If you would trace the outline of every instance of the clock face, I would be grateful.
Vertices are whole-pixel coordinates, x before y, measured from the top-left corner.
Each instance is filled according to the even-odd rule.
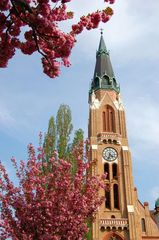
[[[108,147],[104,149],[103,152],[103,158],[108,161],[114,161],[117,157],[118,156],[117,152],[114,148]]]

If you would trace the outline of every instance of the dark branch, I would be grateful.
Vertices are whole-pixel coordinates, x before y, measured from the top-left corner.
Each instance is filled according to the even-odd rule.
[[[21,7],[21,8],[23,12],[27,11],[31,13],[33,13],[32,9],[29,5],[25,0],[11,0],[12,5]]]
[[[32,28],[33,32],[33,35],[34,39],[37,49],[37,50],[47,61],[50,65],[52,68],[52,65],[47,56],[48,55],[46,55],[40,50],[38,42],[36,33],[34,28]]]
[[[47,61],[50,65],[52,68],[52,65],[46,54],[43,53],[40,49],[38,42],[37,36],[38,34],[40,38],[48,42],[50,38],[53,39],[53,38],[56,39],[60,37],[58,36],[54,36],[48,35],[44,33],[41,33],[36,26],[32,23],[28,21],[21,16],[21,11],[20,13],[17,7],[20,6],[22,9],[24,14],[27,11],[32,14],[34,14],[32,10],[29,5],[29,4],[26,3],[25,0],[11,0],[12,5],[15,12],[16,16],[20,18],[21,21],[26,24],[31,28],[33,32],[33,36],[36,46],[37,50]],[[57,2],[54,7],[54,9],[57,5]],[[9,30],[9,28],[8,28],[6,32],[10,31]],[[9,17],[11,13],[7,16],[8,17]],[[12,22],[11,26],[13,24]]]

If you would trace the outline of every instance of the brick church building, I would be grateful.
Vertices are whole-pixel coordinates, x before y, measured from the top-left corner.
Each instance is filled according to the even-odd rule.
[[[96,54],[96,62],[94,74],[89,93],[89,119],[88,134],[91,146],[90,155],[90,160],[94,161],[92,172],[95,174],[101,175],[105,172],[107,172],[107,177],[105,183],[110,191],[101,190],[99,194],[102,196],[105,195],[105,201],[99,208],[96,216],[96,220],[93,224],[92,231],[92,240],[146,240],[159,239],[159,198],[156,202],[154,211],[149,211],[149,205],[146,201],[143,205],[138,199],[137,190],[134,186],[132,167],[131,153],[129,148],[126,128],[125,111],[120,95],[120,88],[115,77],[111,63],[109,53],[106,48],[102,32],[98,50]]]

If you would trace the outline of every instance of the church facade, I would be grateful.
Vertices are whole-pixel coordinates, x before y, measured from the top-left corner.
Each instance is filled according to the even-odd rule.
[[[96,62],[94,74],[89,93],[89,118],[88,135],[90,142],[90,159],[93,163],[92,168],[92,174],[99,175],[106,173],[106,178],[105,182],[106,186],[106,190],[100,190],[99,195],[105,196],[105,200],[98,210],[95,221],[92,227],[92,240],[142,240],[159,239],[159,228],[158,224],[159,220],[159,201],[156,201],[156,206],[154,211],[149,211],[149,206],[146,201],[143,205],[138,199],[137,190],[134,186],[132,167],[131,153],[129,148],[126,128],[125,111],[120,95],[120,88],[116,80],[111,63],[109,53],[106,48],[106,47],[102,33],[98,50],[96,54]]]

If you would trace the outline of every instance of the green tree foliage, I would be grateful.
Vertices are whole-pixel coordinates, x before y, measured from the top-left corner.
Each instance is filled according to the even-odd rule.
[[[46,159],[48,160],[52,155],[56,147],[56,127],[54,117],[52,116],[49,121],[47,134],[46,134],[43,147],[44,147],[44,151],[46,155]]]
[[[72,174],[74,176],[78,169],[78,165],[76,156],[72,153],[74,153],[74,149],[79,148],[81,152],[80,153],[81,158],[83,158],[84,154],[84,133],[82,129],[75,130],[74,137],[71,143],[70,142],[70,137],[73,127],[70,107],[67,105],[62,104],[59,108],[56,117],[56,123],[53,116],[50,118],[48,126],[48,130],[45,136],[43,145],[44,153],[44,162],[49,162],[47,161],[51,158],[50,157],[54,156],[55,151],[56,149],[59,158],[64,159],[71,164],[71,168]]]
[[[55,150],[57,150],[59,158],[68,158],[69,152],[72,148],[72,144],[69,144],[70,136],[73,128],[72,121],[71,111],[69,106],[67,105],[62,104],[59,108],[56,117],[56,123],[53,116],[50,118],[48,126],[48,130],[45,136],[43,146],[45,154],[47,160],[52,156]],[[76,135],[74,145],[78,140],[78,138],[82,138],[81,133],[82,135],[82,131],[81,129],[79,133],[78,131],[80,130],[77,130],[75,134]]]
[[[77,130],[76,130],[74,134],[73,144],[71,145],[76,146],[80,144],[82,144],[80,143],[84,141],[84,133],[82,129],[81,128]]]
[[[72,119],[70,107],[67,105],[62,104],[59,108],[58,113],[57,111],[56,121],[57,139],[57,148],[59,156],[59,158],[64,158],[67,154],[67,147],[70,139],[70,135],[72,131],[73,127],[72,123]]]
[[[54,155],[54,151],[57,150],[59,159],[60,158],[66,158],[64,159],[71,163],[72,167],[72,173],[75,174],[78,168],[76,158],[72,153],[74,148],[80,148],[81,150],[81,157],[83,157],[84,147],[84,133],[82,129],[75,130],[74,137],[71,144],[70,141],[69,143],[71,133],[73,128],[72,121],[70,106],[62,104],[59,108],[57,113],[56,120],[56,124],[53,116],[50,118],[48,126],[48,130],[45,136],[43,147],[45,154],[44,160],[48,163],[48,159]]]
[[[86,239],[88,240],[92,240],[92,221],[88,221],[87,226],[89,230],[86,236]]]
[[[73,148],[78,148],[79,146],[81,150],[80,155],[81,153],[81,158],[83,158],[84,150],[84,133],[82,129],[77,129],[79,130],[76,130],[74,134],[74,138],[72,144],[70,148],[69,155],[69,160],[71,163],[72,167],[72,171],[73,175],[77,172],[78,164],[77,159],[73,156],[71,156],[72,150],[73,152]]]

